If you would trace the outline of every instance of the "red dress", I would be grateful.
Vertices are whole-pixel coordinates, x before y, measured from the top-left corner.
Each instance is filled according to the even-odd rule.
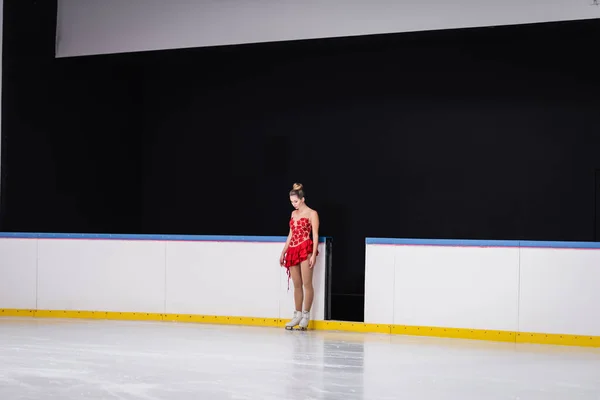
[[[290,267],[298,265],[303,261],[307,260],[312,255],[314,242],[311,238],[312,224],[308,218],[301,218],[296,222],[292,216],[289,223],[291,229],[292,235],[288,249],[284,257],[284,266],[287,270],[288,278],[288,290],[289,288],[289,280],[291,276]]]

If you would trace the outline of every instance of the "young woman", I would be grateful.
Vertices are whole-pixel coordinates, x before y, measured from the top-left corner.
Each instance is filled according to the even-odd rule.
[[[288,283],[291,276],[294,287],[295,310],[293,319],[285,326],[288,330],[293,328],[297,325],[303,330],[307,329],[310,319],[310,312],[314,298],[313,277],[313,271],[318,253],[318,241],[319,217],[317,212],[306,205],[304,193],[303,184],[295,183],[289,194],[291,204],[295,209],[292,213],[289,223],[290,231],[280,258],[280,264],[287,269],[288,277]]]

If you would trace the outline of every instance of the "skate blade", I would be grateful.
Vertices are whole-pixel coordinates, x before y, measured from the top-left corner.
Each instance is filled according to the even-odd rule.
[[[309,329],[302,327],[285,327],[285,330],[292,331],[306,331]]]

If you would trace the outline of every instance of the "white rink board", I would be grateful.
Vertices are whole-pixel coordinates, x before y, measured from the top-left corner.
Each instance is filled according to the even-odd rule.
[[[38,243],[38,272],[39,276],[38,291],[38,310],[73,310],[160,313],[164,312],[164,243],[152,241],[113,241],[80,239],[76,240],[42,240]]]
[[[521,248],[521,286],[520,309],[520,327],[523,332],[566,333],[580,335],[600,336],[600,250]]]
[[[434,327],[484,329],[517,332],[570,334],[600,336],[600,314],[597,310],[600,298],[597,284],[600,280],[600,243],[468,241],[449,240],[373,239],[368,238],[366,249],[365,323]]]
[[[0,239],[0,308],[9,309],[35,309],[36,305],[37,265],[37,239],[5,238],[7,239]]]
[[[365,323],[384,324],[394,324],[395,266],[395,254],[396,248],[392,246],[368,246],[366,248],[365,280],[365,313],[364,317]]]
[[[250,316],[266,318],[278,316],[279,310],[279,278],[277,262],[282,246],[278,243],[239,243],[217,242],[169,242],[167,246],[167,277],[166,281],[167,293],[166,313],[229,316]]]
[[[5,233],[0,236],[0,309],[130,312],[290,319],[294,310],[292,282],[288,292],[286,270],[279,265],[279,259],[286,237],[177,236],[46,234],[19,234]],[[325,316],[325,272],[326,248],[322,238],[313,279],[315,294],[311,319],[323,320]]]
[[[395,267],[394,324],[399,325],[444,327],[516,331],[518,326],[518,249],[494,248],[485,248],[397,246],[395,250],[396,263]]]

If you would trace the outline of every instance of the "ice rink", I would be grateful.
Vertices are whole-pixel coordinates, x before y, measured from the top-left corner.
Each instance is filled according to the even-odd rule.
[[[288,399],[412,399],[545,399],[600,399],[600,349],[546,346],[324,331],[292,332],[279,328],[228,326],[158,322],[0,318],[0,400],[85,399],[153,400]]]

